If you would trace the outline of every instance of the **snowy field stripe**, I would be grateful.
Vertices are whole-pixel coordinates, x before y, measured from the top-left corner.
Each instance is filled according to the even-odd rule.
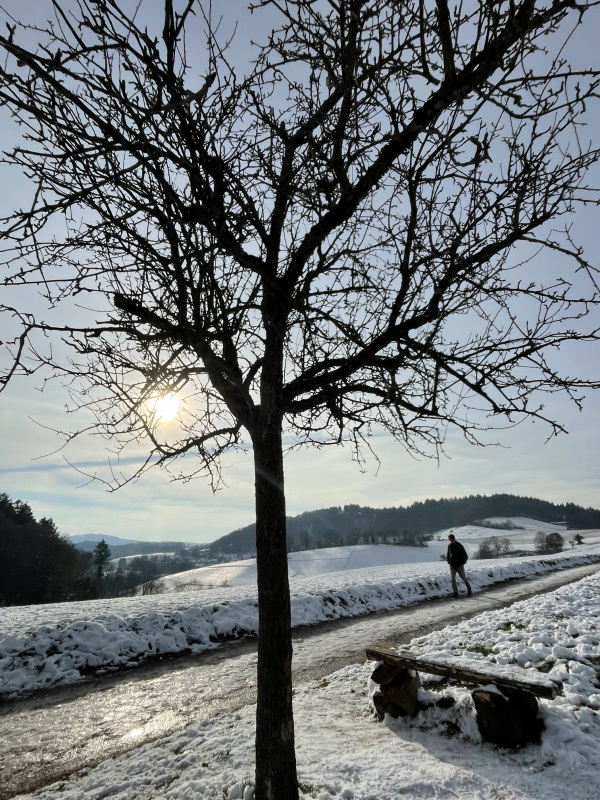
[[[193,593],[8,608],[4,609],[0,628],[0,696],[15,696],[27,691],[79,681],[88,674],[130,666],[157,655],[201,651],[216,647],[222,641],[256,633],[258,625],[257,595],[245,586]],[[401,607],[432,598],[447,596],[452,592],[447,567],[441,564],[418,563],[402,566],[374,568],[301,579],[292,584],[292,623],[295,627]],[[469,577],[475,590],[503,581],[543,574],[551,571],[600,561],[600,553],[583,553],[578,549],[577,554],[470,562]]]

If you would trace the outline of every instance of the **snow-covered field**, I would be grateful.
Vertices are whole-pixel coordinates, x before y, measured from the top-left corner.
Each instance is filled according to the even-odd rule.
[[[571,549],[569,543],[577,531],[566,531],[560,526],[525,518],[490,518],[489,523],[501,525],[507,521],[516,527],[511,530],[506,530],[474,525],[451,528],[437,532],[426,547],[412,547],[388,545],[360,545],[335,547],[289,553],[288,566],[290,580],[305,577],[312,577],[336,572],[390,565],[405,565],[427,562],[439,562],[440,556],[445,555],[448,542],[447,537],[451,531],[463,543],[471,557],[475,556],[481,542],[492,537],[507,538],[512,549],[534,552],[535,548],[534,538],[538,530],[547,533],[558,530],[565,539],[565,550]],[[256,563],[254,557],[244,560],[198,568],[167,576],[161,579],[166,592],[193,590],[203,588],[256,585]],[[600,531],[582,531],[586,545],[600,544]]]
[[[88,674],[131,666],[155,655],[185,651],[197,652],[216,647],[225,639],[255,633],[259,624],[255,586],[242,585],[141,597],[4,608],[0,622],[0,696],[14,696],[27,691],[80,681]],[[334,552],[318,551],[297,554],[310,563],[309,577],[298,575],[291,581],[293,626],[312,625],[323,621],[405,606],[426,599],[451,595],[449,570],[438,556],[447,548],[446,540],[433,542],[426,549],[388,546],[360,546],[345,554],[345,564],[353,564],[354,568],[339,569],[338,551],[353,548],[333,548]],[[600,560],[600,533],[586,532],[584,544],[554,556],[531,556],[509,559],[469,561],[468,572],[474,592],[491,584]],[[435,556],[431,562],[408,561],[416,552]],[[411,551],[403,554],[406,563],[393,563],[399,551]]]
[[[425,704],[434,697],[433,690],[452,696],[456,702],[448,709],[431,706],[412,719],[376,719],[370,705],[370,664],[349,666],[321,681],[299,687],[295,693],[296,740],[300,798],[315,800],[529,800],[596,800],[600,795],[600,691],[597,684],[600,665],[600,575],[595,575],[546,595],[535,597],[502,610],[485,613],[412,642],[410,648],[424,654],[442,651],[525,670],[533,664],[564,682],[564,694],[553,701],[539,701],[545,726],[540,745],[531,745],[515,752],[484,743],[479,736],[469,690],[459,686],[425,685],[419,696]],[[254,708],[249,705],[239,712],[201,721],[174,735],[139,748],[34,794],[41,800],[252,800]],[[397,597],[414,600],[419,585],[427,597],[444,589],[444,565],[438,564],[435,572],[413,568],[412,577],[389,577],[383,582],[381,570],[375,570],[371,582],[349,583],[327,593],[322,589],[312,594],[317,616],[322,612],[322,598],[331,597],[331,610],[343,596],[387,604],[394,585]],[[542,559],[524,559],[514,563],[470,562],[469,574],[477,587],[485,578],[508,577],[523,570],[548,569]],[[567,552],[562,558],[563,565],[579,556]],[[172,605],[159,623],[175,614]],[[301,596],[295,595],[302,608],[308,608]],[[164,604],[167,596],[151,599]]]

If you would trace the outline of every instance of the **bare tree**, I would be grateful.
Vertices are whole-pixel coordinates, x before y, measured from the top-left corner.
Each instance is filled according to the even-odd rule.
[[[451,425],[475,443],[481,430],[527,418],[545,421],[553,434],[562,426],[543,410],[543,393],[564,391],[579,405],[582,388],[599,385],[593,378],[559,375],[552,353],[567,342],[598,340],[587,313],[599,303],[594,270],[570,235],[569,214],[596,196],[585,183],[585,173],[598,157],[582,126],[598,88],[597,71],[573,71],[560,52],[570,32],[585,19],[594,2],[519,0],[468,3],[376,0],[263,0],[255,6],[269,32],[246,68],[239,66],[211,14],[210,0],[166,0],[159,24],[144,0],[131,12],[120,0],[52,0],[54,17],[44,28],[32,29],[6,16],[0,101],[16,118],[23,138],[5,158],[32,180],[32,201],[3,220],[5,313],[20,329],[8,347],[12,358],[2,382],[42,370],[67,384],[74,406],[95,415],[81,430],[100,433],[122,446],[147,440],[147,460],[133,476],[115,472],[113,487],[155,465],[169,465],[175,478],[202,474],[219,484],[219,455],[251,440],[256,476],[256,534],[260,617],[255,798],[296,796],[282,431],[295,446],[350,442],[358,452],[373,430],[385,430],[410,452],[437,453]],[[166,440],[156,399],[174,393],[181,399],[179,437]],[[44,317],[30,311],[31,286],[40,291],[49,309]],[[562,260],[557,276],[540,256],[551,251]]]
[[[537,531],[535,535],[534,540],[535,551],[540,554],[546,553],[546,543],[547,533],[543,531]]]
[[[480,545],[478,558],[496,558],[503,554],[508,552],[510,548],[510,540],[506,537],[500,537],[494,536],[483,540]]]
[[[144,582],[141,586],[141,595],[151,595],[160,594],[164,592],[164,582],[157,577],[152,577]]]
[[[494,557],[494,553],[492,545],[490,539],[483,539],[479,544],[478,548],[476,552],[475,558],[480,559],[490,559]]]
[[[496,544],[497,553],[498,555],[505,554],[509,553],[511,546],[511,542],[509,538],[505,537],[500,537],[497,546]]]

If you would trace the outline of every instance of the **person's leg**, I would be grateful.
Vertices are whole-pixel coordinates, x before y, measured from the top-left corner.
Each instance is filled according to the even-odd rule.
[[[456,570],[464,583],[467,589],[468,595],[472,594],[471,586],[466,576],[465,571],[464,565],[460,566]]]
[[[450,566],[450,570],[452,587],[454,595],[457,596],[458,594],[458,590],[456,578],[456,574],[457,570],[454,567]]]

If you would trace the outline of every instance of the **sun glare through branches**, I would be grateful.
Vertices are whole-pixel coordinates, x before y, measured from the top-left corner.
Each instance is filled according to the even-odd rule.
[[[151,399],[148,405],[155,423],[167,422],[175,418],[178,414],[180,410],[180,401],[176,394],[167,394]]]

